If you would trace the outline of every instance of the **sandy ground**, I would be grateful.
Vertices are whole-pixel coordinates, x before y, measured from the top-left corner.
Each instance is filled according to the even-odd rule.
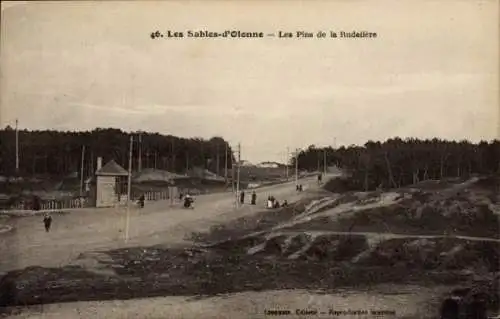
[[[296,194],[294,182],[257,189],[258,206],[245,205],[235,210],[233,194],[223,193],[199,196],[195,203],[195,209],[187,210],[176,206],[170,207],[168,202],[148,202],[143,210],[131,209],[129,240],[125,242],[126,209],[111,209],[91,210],[55,216],[52,231],[46,234],[40,216],[8,219],[6,223],[14,227],[14,231],[0,234],[0,273],[29,266],[57,267],[73,263],[80,254],[96,250],[105,250],[131,246],[163,244],[170,245],[186,243],[186,239],[192,232],[205,231],[214,225],[264,210],[267,196],[272,194],[279,200],[287,199],[290,203],[306,194]],[[285,318],[432,318],[436,307],[431,307],[434,297],[450,288],[429,288],[405,286],[375,287],[369,291],[348,291],[331,294],[313,293],[299,290],[255,292],[247,292],[201,299],[181,297],[167,297],[138,299],[121,301],[82,302],[42,305],[25,308],[8,318],[190,318],[262,318],[277,317],[266,315],[266,310],[275,309],[290,310],[292,314],[278,316]],[[353,310],[387,310],[396,313],[382,316],[366,315],[333,314],[329,310],[344,311]],[[301,181],[307,191],[317,189],[315,176]],[[297,315],[295,309],[315,309],[325,314],[311,315]],[[251,198],[248,191],[247,202]]]
[[[53,216],[53,227],[49,233],[45,232],[41,216],[7,219],[6,224],[13,227],[14,231],[0,234],[0,274],[12,270],[32,266],[58,267],[69,264],[82,253],[95,250],[102,250],[143,245],[165,244],[169,245],[183,243],[191,232],[208,230],[210,226],[249,214],[264,210],[268,194],[272,194],[279,200],[286,199],[290,202],[302,196],[295,191],[295,181],[283,184],[274,185],[257,189],[257,206],[252,206],[247,204],[236,209],[234,205],[234,196],[230,193],[223,193],[197,196],[194,209],[183,209],[179,203],[171,207],[169,201],[148,202],[143,209],[134,208],[130,210],[129,229],[129,240],[125,243],[126,209],[94,209]],[[314,177],[301,180],[306,190],[317,188]],[[250,192],[246,193],[246,202],[250,201]]]
[[[347,291],[334,294],[321,294],[298,290],[255,292],[247,292],[201,299],[181,297],[168,297],[139,299],[124,301],[84,302],[56,304],[29,307],[18,314],[8,317],[17,319],[26,318],[38,318],[42,319],[57,318],[108,318],[112,319],[137,318],[155,318],[184,319],[193,318],[216,319],[270,318],[274,317],[299,319],[304,318],[342,318],[346,319],[381,318],[392,318],[396,319],[413,318],[433,318],[436,309],[430,306],[429,300],[448,287],[428,288],[413,286],[379,286],[376,291],[355,292]],[[288,310],[292,313],[288,315],[273,316],[265,313],[269,310]],[[297,315],[296,310],[317,310],[319,314]],[[368,311],[366,315],[343,313],[334,313],[352,310]],[[377,316],[370,311],[388,311],[382,316]]]

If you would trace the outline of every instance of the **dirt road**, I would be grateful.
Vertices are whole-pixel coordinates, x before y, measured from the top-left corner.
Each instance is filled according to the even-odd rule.
[[[143,209],[134,208],[130,210],[129,233],[129,240],[125,242],[126,209],[97,209],[54,216],[53,227],[49,233],[45,232],[41,217],[37,216],[9,219],[6,223],[14,228],[12,232],[0,234],[0,273],[30,266],[56,267],[66,265],[76,258],[82,253],[95,250],[103,250],[141,245],[153,245],[162,244],[169,245],[183,243],[192,232],[207,230],[210,226],[249,214],[264,210],[266,198],[271,194],[279,200],[286,199],[290,202],[302,196],[295,191],[295,181],[256,189],[257,197],[257,205],[253,206],[246,204],[239,208],[234,207],[234,195],[230,193],[209,194],[197,197],[194,209],[182,209],[179,203],[171,207],[168,201],[148,202]],[[314,189],[318,187],[314,178],[310,177],[300,181],[307,189]],[[252,191],[248,191],[245,198],[248,203]]]
[[[200,299],[181,297],[165,297],[125,300],[90,302],[79,302],[54,304],[24,308],[21,313],[8,317],[13,319],[92,318],[109,318],[113,319],[136,318],[157,318],[190,319],[204,318],[211,319],[223,319],[270,318],[277,317],[287,319],[310,319],[314,318],[331,319],[335,318],[350,319],[378,319],[382,318],[393,319],[434,318],[435,312],[428,299],[436,299],[443,291],[447,291],[450,287],[436,287],[428,288],[416,286],[409,286],[387,285],[368,291],[358,291],[347,290],[334,294],[315,293],[310,291],[296,290],[267,291],[263,292],[246,292]],[[278,309],[289,311],[289,315],[274,316],[268,313]],[[353,311],[361,310],[367,312],[367,315],[349,314],[348,310]],[[373,315],[373,311],[388,311],[385,315]],[[338,314],[333,312],[348,312]],[[312,314],[307,315],[305,310]]]

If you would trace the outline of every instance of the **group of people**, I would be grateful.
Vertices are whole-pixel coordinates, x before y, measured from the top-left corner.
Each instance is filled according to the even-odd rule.
[[[288,203],[285,199],[281,205],[280,205],[279,201],[273,196],[269,195],[268,198],[267,204],[267,208],[275,208],[284,207],[288,206]],[[242,189],[239,196],[240,204],[244,204],[245,202],[245,193]],[[256,191],[253,191],[251,197],[251,205],[256,205],[257,196],[255,192]]]
[[[303,190],[303,185],[301,184],[297,184],[296,187],[296,191],[298,192],[302,192]]]
[[[267,204],[267,208],[271,209],[273,208],[277,208],[284,207],[288,206],[288,204],[287,200],[284,200],[282,204],[280,205],[279,201],[273,196],[269,196],[268,199]]]

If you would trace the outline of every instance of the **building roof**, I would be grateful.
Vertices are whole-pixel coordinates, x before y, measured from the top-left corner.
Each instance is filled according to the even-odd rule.
[[[128,176],[128,172],[122,167],[113,160],[111,160],[99,169],[96,173],[96,175],[101,176]]]

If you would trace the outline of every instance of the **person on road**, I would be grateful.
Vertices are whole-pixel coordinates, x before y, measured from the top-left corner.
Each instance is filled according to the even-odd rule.
[[[273,204],[272,197],[270,196],[268,196],[267,207],[268,209],[272,209],[273,208]]]
[[[254,190],[252,193],[251,203],[252,205],[256,205],[256,200],[257,196]]]
[[[319,173],[317,178],[318,182],[318,185],[320,185],[322,181],[322,175],[323,174]]]
[[[245,195],[244,191],[241,191],[240,196],[240,203],[243,204],[244,204],[244,201]]]
[[[275,198],[275,197],[271,195],[270,197],[271,207],[272,208],[274,208],[276,199]]]
[[[46,232],[49,232],[50,230],[50,229],[52,222],[52,217],[47,213],[45,213],[44,218],[43,220]]]
[[[184,196],[184,206],[185,208],[189,208],[192,207],[193,199],[189,193]]]
[[[138,203],[139,203],[139,207],[142,208],[144,207],[145,199],[145,197],[143,193],[139,198]]]

